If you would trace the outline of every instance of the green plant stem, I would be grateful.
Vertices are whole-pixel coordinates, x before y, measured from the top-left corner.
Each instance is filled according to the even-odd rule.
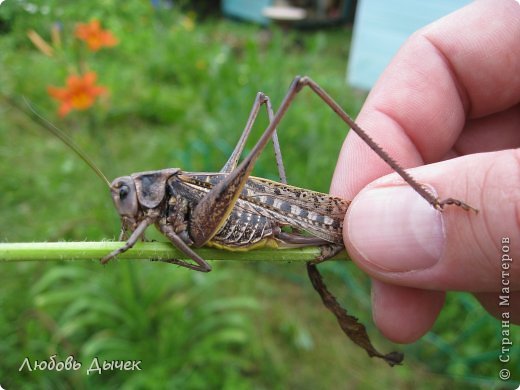
[[[6,243],[0,244],[0,262],[37,261],[51,261],[68,260],[72,261],[97,260],[114,250],[123,246],[124,242],[48,242],[44,243]],[[320,252],[319,247],[308,247],[293,249],[273,249],[269,248],[246,251],[229,251],[210,248],[202,248],[195,250],[203,259],[210,260],[255,261],[272,261],[276,262],[307,261],[314,259]],[[152,259],[157,260],[174,258],[179,259],[188,259],[185,255],[170,244],[165,242],[139,242],[130,250],[118,256],[118,259],[148,260]],[[348,260],[347,252],[343,251],[333,258],[339,260]]]

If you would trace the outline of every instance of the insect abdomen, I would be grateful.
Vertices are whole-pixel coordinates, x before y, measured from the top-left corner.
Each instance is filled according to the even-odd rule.
[[[264,216],[252,213],[237,210],[233,211],[224,225],[212,239],[211,241],[226,247],[249,247],[259,242],[264,238],[272,236],[272,228],[270,220]]]

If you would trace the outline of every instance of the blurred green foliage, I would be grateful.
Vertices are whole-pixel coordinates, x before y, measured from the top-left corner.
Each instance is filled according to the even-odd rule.
[[[8,388],[230,388],[373,388],[378,387],[425,388],[497,385],[500,324],[486,314],[469,294],[451,294],[436,327],[424,339],[406,348],[405,366],[389,369],[384,363],[368,359],[363,351],[350,344],[307,283],[302,264],[275,265],[214,264],[214,272],[204,275],[164,264],[115,261],[105,268],[96,264],[4,264],[0,277],[0,384]],[[192,171],[216,171],[225,162],[241,132],[257,91],[266,92],[277,106],[295,74],[307,74],[317,80],[352,116],[358,111],[364,98],[343,83],[350,35],[349,29],[312,32],[282,31],[208,18],[202,22],[173,8],[152,8],[148,2],[104,0],[75,2],[10,0],[0,7],[0,93],[5,96],[26,97],[51,121],[67,131],[110,178],[132,172],[176,166]],[[2,102],[0,128],[0,241],[100,240],[117,236],[119,225],[106,188],[73,153],[15,109]],[[290,183],[326,192],[346,128],[312,93],[301,93],[281,124],[279,135]],[[88,56],[88,68],[97,72],[99,83],[109,88],[111,95],[86,112],[73,112],[62,120],[56,115],[57,105],[45,92],[48,85],[63,85],[72,65],[82,60],[80,49],[72,37],[75,23],[98,19],[120,39],[117,47]],[[326,263],[323,267],[331,287],[345,305],[365,323],[370,323],[368,279],[351,265]],[[47,359],[56,353],[60,361],[71,355],[84,364],[80,371],[18,371],[25,357],[32,361]],[[86,376],[86,370],[94,357],[104,360],[142,360],[140,372],[112,371]],[[53,58],[42,55],[27,38],[26,31],[34,30],[50,43],[52,25],[58,24],[63,42]],[[270,149],[260,159],[254,175],[276,179],[276,169]],[[374,342],[385,351],[392,348],[369,326]],[[258,136],[267,123],[262,114],[254,132]],[[520,367],[518,355],[514,355],[510,368]],[[520,344],[517,331],[513,342]]]

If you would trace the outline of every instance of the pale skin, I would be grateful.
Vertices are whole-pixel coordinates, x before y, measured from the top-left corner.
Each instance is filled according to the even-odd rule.
[[[442,308],[447,291],[467,291],[473,293],[487,311],[500,319],[506,310],[512,323],[520,324],[520,4],[514,0],[480,0],[414,33],[400,50],[372,90],[356,121],[403,167],[418,167],[408,170],[417,181],[433,189],[440,198],[455,197],[480,210],[478,214],[448,205],[441,214],[403,184],[402,179],[391,173],[389,167],[354,134],[349,134],[342,148],[331,187],[331,194],[353,200],[346,216],[344,234],[346,248],[356,264],[372,277],[372,304],[374,321],[384,335],[395,342],[410,343],[422,337],[433,325]],[[500,307],[498,303],[503,283],[509,283],[509,307]],[[506,248],[513,261],[505,263],[501,258]],[[505,249],[503,239],[511,240]],[[508,274],[504,278],[502,265]]]

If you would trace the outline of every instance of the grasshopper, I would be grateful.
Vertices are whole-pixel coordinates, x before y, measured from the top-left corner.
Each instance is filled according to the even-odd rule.
[[[370,342],[364,326],[346,312],[327,289],[316,267],[317,264],[331,258],[344,249],[342,234],[344,217],[351,201],[329,195],[288,185],[277,136],[277,127],[298,92],[306,86],[320,97],[323,101],[417,192],[435,208],[441,210],[447,205],[454,204],[466,210],[476,210],[461,201],[451,198],[440,200],[416,181],[358,126],[320,86],[308,77],[297,76],[293,81],[276,114],[274,114],[270,100],[264,93],[258,93],[243,132],[234,150],[223,168],[217,173],[185,172],[178,168],[173,168],[137,173],[117,178],[110,183],[102,173],[73,142],[55,128],[51,131],[63,140],[84,159],[109,186],[114,204],[121,218],[122,226],[120,240],[126,240],[125,245],[102,258],[101,262],[105,264],[130,248],[143,237],[146,230],[152,224],[193,262],[179,259],[160,260],[165,262],[204,272],[211,271],[211,266],[192,249],[206,245],[229,250],[248,250],[264,246],[279,248],[314,246],[320,246],[320,255],[307,265],[309,276],[314,287],[319,293],[326,307],[333,312],[345,333],[356,343],[365,349],[369,355],[381,358],[391,365],[399,364],[404,357],[400,352],[394,352],[384,355],[378,352]],[[258,157],[271,138],[273,142],[281,183],[251,176],[251,172]],[[260,108],[265,104],[269,119],[269,125],[248,155],[238,164],[241,155]]]

